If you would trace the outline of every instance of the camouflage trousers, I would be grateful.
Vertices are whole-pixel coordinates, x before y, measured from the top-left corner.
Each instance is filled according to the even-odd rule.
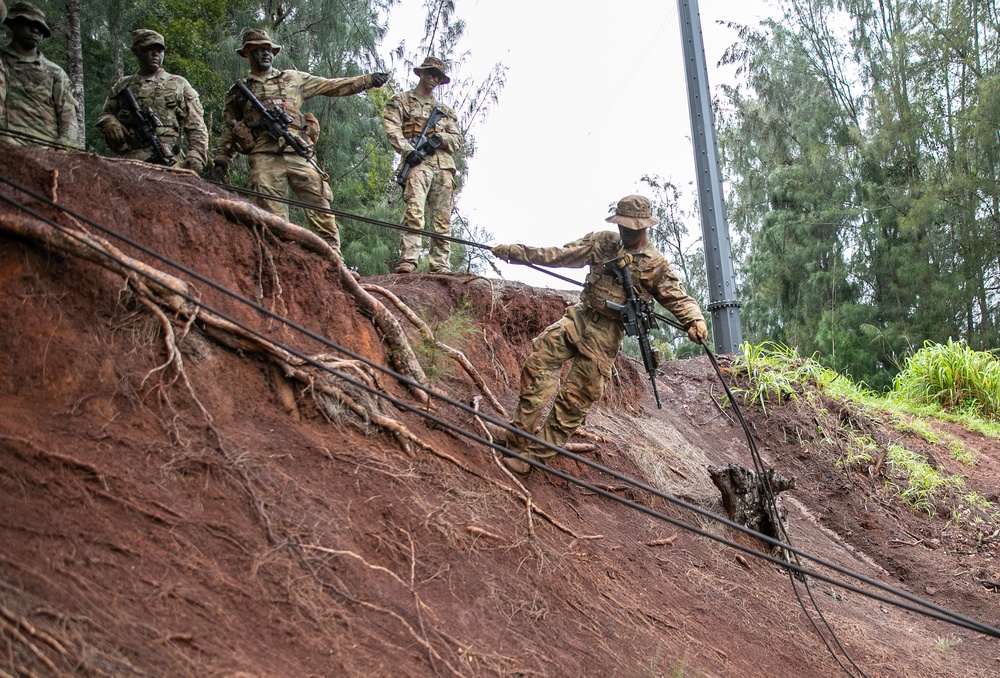
[[[262,153],[248,155],[250,170],[250,189],[261,193],[285,198],[289,186],[299,201],[329,210],[332,191],[318,172],[306,159],[295,153],[270,154]],[[305,210],[308,227],[322,237],[339,253],[340,249],[340,239],[337,225],[333,214]],[[277,216],[288,219],[288,206],[283,202],[257,198],[256,202],[260,207]]]
[[[517,409],[511,425],[534,435],[560,448],[584,421],[591,407],[603,394],[624,336],[624,329],[620,321],[602,315],[578,304],[569,308],[563,318],[546,328],[532,343],[532,351],[522,369],[520,380],[520,395]],[[555,451],[515,439],[510,441],[514,449],[524,449],[533,456],[542,459],[556,455]],[[541,429],[536,432],[544,408],[555,395],[555,400]],[[565,379],[559,384],[560,369],[570,359],[573,363]]]
[[[441,170],[425,162],[412,167],[403,192],[403,198],[407,207],[402,226],[423,231],[425,227],[425,206],[430,215],[430,224],[434,234],[449,235],[455,183],[453,170]],[[430,243],[429,262],[429,272],[446,272],[450,270],[450,245],[448,241],[432,238]],[[416,266],[421,246],[421,236],[415,233],[403,232],[400,239],[400,261]]]

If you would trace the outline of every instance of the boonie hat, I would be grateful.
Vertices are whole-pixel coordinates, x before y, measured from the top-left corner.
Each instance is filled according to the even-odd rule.
[[[247,48],[250,47],[264,45],[268,46],[275,56],[281,51],[281,46],[273,43],[265,30],[248,28],[243,31],[241,38],[243,43],[241,48],[235,52],[242,57],[248,57]]]
[[[420,75],[422,71],[432,70],[437,71],[443,76],[442,84],[446,84],[450,83],[450,79],[447,75],[446,66],[443,60],[428,55],[424,60],[421,65],[413,69],[416,74]]]
[[[629,195],[618,201],[614,214],[606,218],[606,222],[618,224],[630,230],[643,230],[659,223],[658,219],[652,217],[651,203],[648,198],[640,195]]]
[[[146,47],[152,45],[159,45],[165,49],[165,42],[163,36],[159,33],[150,29],[137,29],[132,31],[132,47]]]
[[[21,19],[38,24],[41,28],[45,38],[51,37],[51,31],[45,21],[45,16],[41,9],[28,2],[20,1],[12,4],[9,9],[7,18],[3,22],[9,25],[16,19]]]

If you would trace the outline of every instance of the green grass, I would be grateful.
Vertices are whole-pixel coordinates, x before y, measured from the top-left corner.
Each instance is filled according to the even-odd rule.
[[[1000,520],[996,505],[966,487],[966,479],[956,475],[946,475],[931,467],[926,457],[894,443],[883,448],[870,436],[854,428],[851,421],[833,423],[821,404],[820,394],[849,404],[862,414],[877,419],[876,424],[918,436],[929,443],[947,449],[949,457],[969,467],[977,462],[974,451],[967,450],[959,438],[942,430],[937,422],[945,421],[1000,440],[1000,363],[993,353],[972,351],[965,343],[949,341],[946,345],[928,343],[908,360],[888,393],[881,395],[820,364],[816,356],[802,359],[794,349],[770,341],[755,345],[744,343],[732,369],[744,378],[742,388],[735,389],[747,404],[759,405],[766,414],[768,407],[789,400],[801,400],[815,410],[820,436],[839,450],[836,466],[844,471],[869,467],[880,455],[885,454],[886,488],[915,509],[933,516],[943,510],[950,513],[953,521],[976,531]]]
[[[924,347],[907,359],[902,370],[894,380],[891,394],[895,397],[914,404],[937,405],[949,412],[970,414],[989,420],[997,419],[1000,414],[1000,360],[991,352],[975,351],[963,342],[953,342],[950,338],[947,344],[924,343]]]
[[[891,468],[890,477],[901,477],[904,482],[900,485],[890,480],[886,485],[896,490],[902,499],[916,509],[921,510],[932,516],[936,514],[938,500],[943,493],[950,488],[961,491],[965,488],[965,481],[959,476],[944,476],[932,467],[924,456],[894,444],[889,446],[887,457]]]

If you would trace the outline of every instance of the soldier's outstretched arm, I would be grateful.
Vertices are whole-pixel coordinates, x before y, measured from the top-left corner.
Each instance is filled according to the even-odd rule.
[[[300,80],[301,93],[304,100],[317,96],[337,97],[357,94],[373,87],[373,76],[369,74],[351,77],[335,78],[326,78],[303,72],[295,72],[293,76]]]
[[[594,244],[590,235],[560,247],[533,247],[521,244],[499,245],[490,250],[497,256],[510,263],[534,264],[551,267],[579,268],[589,264],[593,260]]]

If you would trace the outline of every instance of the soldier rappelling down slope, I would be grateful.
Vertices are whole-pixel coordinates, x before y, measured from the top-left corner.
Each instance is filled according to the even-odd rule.
[[[628,267],[636,296],[647,301],[654,297],[685,326],[691,342],[702,343],[708,339],[707,326],[698,303],[686,293],[671,266],[649,241],[646,229],[658,223],[652,216],[650,200],[642,196],[630,195],[619,200],[614,214],[605,221],[617,224],[619,232],[603,231],[591,233],[562,247],[540,248],[517,244],[494,246],[491,253],[507,262],[534,264],[550,267],[590,267],[580,301],[567,309],[564,317],[544,330],[532,343],[532,351],[521,370],[519,405],[510,425],[560,448],[583,423],[591,407],[603,394],[625,334],[621,314],[611,309],[606,302],[619,307],[627,300],[626,291],[607,264],[613,262]],[[536,461],[555,456],[555,452],[494,426],[489,429],[495,440]],[[504,461],[511,470],[523,474],[530,472],[531,464],[506,456]],[[538,431],[541,413],[555,394],[555,400],[547,419]],[[574,363],[561,385],[559,376],[562,365],[571,359]]]

